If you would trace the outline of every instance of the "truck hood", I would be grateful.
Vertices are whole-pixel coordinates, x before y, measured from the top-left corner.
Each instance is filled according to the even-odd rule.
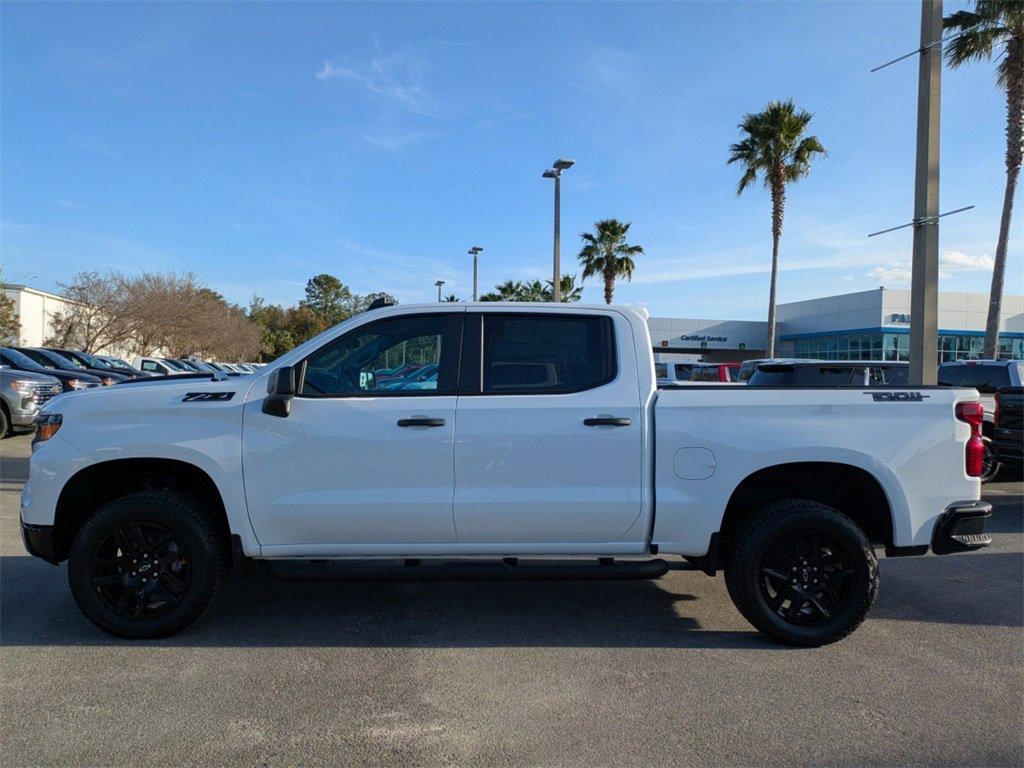
[[[256,376],[239,376],[220,381],[205,377],[200,378],[170,377],[163,379],[140,379],[117,385],[67,393],[45,405],[43,412],[58,412],[66,415],[79,413],[94,416],[104,415],[115,422],[127,418],[135,419],[148,412],[152,417],[185,415],[194,408],[223,408],[240,407],[248,391],[256,380]]]

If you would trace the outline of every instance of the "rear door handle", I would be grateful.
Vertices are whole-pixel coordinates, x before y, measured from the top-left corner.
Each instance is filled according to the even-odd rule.
[[[584,426],[607,426],[626,427],[631,425],[631,419],[622,417],[595,417],[593,418],[585,418],[583,422]]]
[[[440,427],[444,426],[446,422],[444,418],[437,418],[417,417],[415,418],[404,418],[397,421],[398,427]]]

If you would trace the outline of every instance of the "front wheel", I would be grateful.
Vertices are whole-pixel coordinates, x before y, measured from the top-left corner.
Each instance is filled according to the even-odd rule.
[[[878,588],[878,566],[871,545],[861,529],[847,517],[831,507],[812,501],[796,499],[772,502],[743,521],[732,540],[726,579],[727,588],[738,610],[755,628],[776,641],[797,646],[818,646],[838,641],[853,632],[862,622],[876,599]]]
[[[72,593],[81,610],[95,624],[109,633],[125,638],[156,638],[173,634],[194,621],[203,611],[226,574],[225,548],[215,524],[204,508],[191,497],[170,491],[154,490],[134,493],[108,503],[85,523],[75,537],[69,557],[68,574]]]

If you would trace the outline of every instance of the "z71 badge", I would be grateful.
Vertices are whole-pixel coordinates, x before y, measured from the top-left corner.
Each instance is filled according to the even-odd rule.
[[[198,402],[203,401],[207,402],[214,401],[227,401],[233,398],[234,392],[192,392],[185,395],[182,402]]]
[[[863,394],[870,394],[875,402],[923,402],[923,399],[929,398],[929,395],[924,395],[920,392],[912,391],[893,391],[889,392],[866,392]]]

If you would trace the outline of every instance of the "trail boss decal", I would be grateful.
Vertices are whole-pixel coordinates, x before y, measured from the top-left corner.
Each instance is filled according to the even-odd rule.
[[[920,392],[912,391],[897,391],[893,392],[866,392],[863,394],[870,394],[875,402],[923,402],[923,399],[931,397],[928,395],[924,395]]]
[[[185,395],[181,402],[198,402],[203,401],[207,402],[214,401],[227,401],[233,398],[234,392],[192,392]]]

